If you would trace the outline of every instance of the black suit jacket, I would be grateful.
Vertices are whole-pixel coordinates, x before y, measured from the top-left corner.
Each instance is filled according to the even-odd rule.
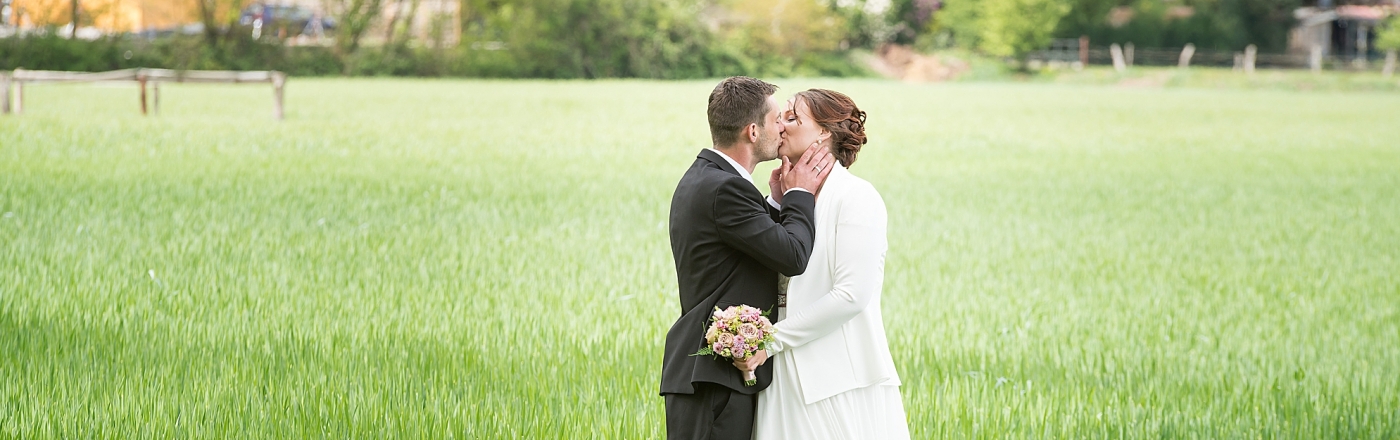
[[[745,394],[753,394],[766,388],[772,381],[771,365],[764,365],[756,371],[756,386],[745,386],[739,370],[727,359],[708,356],[689,356],[705,346],[704,336],[713,309],[743,304],[774,312],[770,319],[775,319],[778,290],[778,273],[793,277],[804,272],[813,247],[815,196],[799,191],[786,193],[781,211],[772,208],[752,182],[744,180],[731,164],[713,150],[704,149],[681,179],[673,196],[670,214],[670,241],[677,270],[681,315],[666,335],[660,394],[693,394],[697,382],[715,383]]]

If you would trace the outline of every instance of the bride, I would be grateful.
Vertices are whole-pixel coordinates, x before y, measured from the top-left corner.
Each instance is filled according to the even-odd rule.
[[[847,95],[830,90],[812,89],[795,94],[784,115],[786,138],[779,152],[785,165],[774,171],[771,182],[774,205],[780,205],[783,192],[778,179],[805,152],[799,146],[818,144],[829,149],[838,162],[819,192],[815,213],[815,244],[806,272],[789,280],[785,297],[780,297],[775,345],[771,343],[768,352],[735,364],[744,370],[770,360],[774,363],[774,382],[758,396],[754,439],[908,439],[909,433],[899,390],[900,382],[890,353],[882,320],[880,299],[886,250],[886,207],[873,185],[848,171],[867,140],[864,131],[866,116]]]

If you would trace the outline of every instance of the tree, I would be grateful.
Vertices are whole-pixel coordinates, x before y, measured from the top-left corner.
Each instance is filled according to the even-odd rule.
[[[1278,52],[1287,49],[1288,32],[1295,23],[1293,11],[1304,3],[1300,0],[1221,0],[1221,9],[1236,18],[1245,34],[1245,44],[1255,44],[1261,51]]]
[[[895,43],[902,44],[914,44],[918,37],[929,30],[931,20],[940,3],[936,0],[894,0],[890,11],[885,15],[893,27],[893,34],[890,40]]]
[[[396,42],[398,47],[406,46],[412,24],[418,12],[420,0],[407,0],[407,8],[404,0],[393,0],[394,13],[389,19],[385,29],[384,49],[387,54],[396,49]]]
[[[494,75],[563,78],[645,77],[650,78],[697,78],[772,72],[790,72],[800,57],[832,52],[840,42],[842,22],[827,15],[825,6],[811,0],[464,0],[462,12],[462,47],[470,69]]]
[[[991,55],[1013,57],[1024,64],[1025,58],[1030,52],[1047,47],[1059,22],[1071,9],[1068,0],[987,0],[982,2],[983,8],[978,24],[979,41],[978,46],[981,50]]]
[[[1386,77],[1391,76],[1396,68],[1397,58],[1397,51],[1400,51],[1400,15],[1396,15],[1388,20],[1377,36],[1376,43],[1376,47],[1387,52],[1386,60],[1383,72]]]
[[[734,1],[728,6],[736,17],[744,17],[734,20],[731,28],[720,31],[733,42],[751,48],[752,55],[761,58],[770,56],[793,58],[808,52],[819,52],[834,51],[841,47],[842,37],[849,38],[853,35],[848,32],[843,37],[843,29],[849,28],[839,13],[846,12],[853,15],[863,12],[857,7],[847,8],[851,11],[833,11],[813,0],[763,1],[757,0]],[[848,42],[849,46],[861,44]]]
[[[980,33],[984,2],[977,0],[950,0],[943,9],[934,15],[934,27],[950,36],[952,44],[967,49],[977,49],[980,43]]]
[[[1400,14],[1390,18],[1386,23],[1377,36],[1375,44],[1378,49],[1390,51],[1400,50]]]
[[[1076,38],[1082,35],[1087,36],[1098,45],[1133,42],[1140,47],[1180,47],[1189,43],[1199,48],[1221,50],[1239,50],[1252,43],[1264,52],[1280,52],[1286,49],[1288,34],[1294,23],[1293,11],[1307,2],[1300,0],[1068,0],[1071,4],[1071,12],[1062,19],[1055,35],[1061,38]],[[1106,19],[1112,10],[1119,7],[1131,8],[1131,19],[1126,23],[1111,23]]]
[[[240,12],[238,7],[241,2],[237,0],[196,0],[199,18],[204,28],[205,44],[212,48],[218,47],[221,39],[227,30],[231,28],[238,18]]]
[[[898,21],[893,18],[895,5],[889,0],[795,0],[764,1],[750,0],[749,3],[774,10],[782,10],[786,15],[788,10],[797,10],[801,14],[809,14],[808,19],[820,20],[830,17],[841,21],[845,28],[843,37],[837,40],[842,48],[859,47],[874,48],[894,39],[899,31]],[[783,17],[784,20],[803,19],[795,17]]]
[[[361,39],[381,13],[383,8],[383,0],[327,0],[326,5],[330,12],[336,16],[338,27],[335,34],[336,46],[341,56],[349,56],[358,50]]]
[[[38,26],[59,25],[72,19],[71,2],[64,0],[15,0],[11,5],[16,24]]]

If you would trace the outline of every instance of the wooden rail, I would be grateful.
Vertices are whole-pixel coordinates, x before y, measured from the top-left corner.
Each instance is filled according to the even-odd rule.
[[[21,113],[23,109],[23,92],[25,83],[108,82],[134,81],[139,84],[142,115],[147,114],[147,84],[153,88],[155,113],[159,113],[159,82],[193,83],[271,83],[274,90],[274,116],[279,120],[284,119],[284,90],[287,74],[277,71],[208,71],[135,68],[103,72],[77,72],[16,69],[12,72],[0,72],[0,113]]]

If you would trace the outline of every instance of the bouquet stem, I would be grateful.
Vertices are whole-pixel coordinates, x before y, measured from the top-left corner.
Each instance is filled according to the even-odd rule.
[[[745,386],[754,386],[756,383],[756,377],[754,371],[743,371],[743,376],[745,380]]]

